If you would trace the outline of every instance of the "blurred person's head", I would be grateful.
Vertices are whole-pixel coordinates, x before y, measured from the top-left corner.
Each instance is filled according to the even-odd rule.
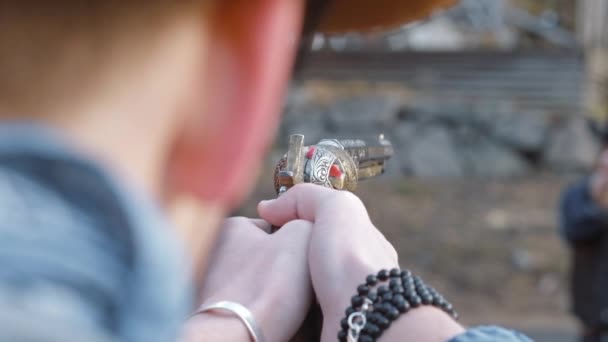
[[[218,220],[248,192],[255,180],[262,156],[273,140],[286,87],[301,34],[304,13],[313,18],[313,24],[329,33],[396,25],[429,14],[432,9],[449,4],[454,0],[415,1],[381,0],[310,0],[308,14],[305,0],[156,0],[140,1],[14,0],[0,2],[0,115],[3,120],[41,121],[59,129],[83,151],[158,198],[167,208],[190,209],[195,202],[196,210],[177,210],[179,219],[196,225],[183,224],[182,230],[194,245],[211,239],[194,238],[205,225],[209,237],[213,236]]]

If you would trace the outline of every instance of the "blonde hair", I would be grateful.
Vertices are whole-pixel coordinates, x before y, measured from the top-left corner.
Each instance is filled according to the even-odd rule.
[[[93,87],[101,75],[109,70],[117,57],[128,50],[142,49],[153,44],[154,37],[184,15],[200,15],[208,0],[0,0],[0,108],[11,111],[33,112],[59,101],[68,101],[82,96]]]

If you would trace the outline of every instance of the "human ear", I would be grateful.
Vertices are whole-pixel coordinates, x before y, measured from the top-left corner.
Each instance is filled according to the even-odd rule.
[[[273,140],[278,123],[283,97],[291,70],[301,26],[303,2],[299,0],[232,0],[218,1],[209,17],[207,54],[203,84],[205,103],[186,123],[172,153],[171,164],[172,183],[179,185],[180,191],[188,191],[204,202],[219,203],[227,207],[233,206],[246,195],[254,182],[264,153]]]

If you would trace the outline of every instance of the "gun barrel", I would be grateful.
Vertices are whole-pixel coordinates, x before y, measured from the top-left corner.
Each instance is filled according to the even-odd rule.
[[[369,162],[384,162],[393,156],[394,152],[392,144],[381,135],[379,137],[371,139],[355,139],[339,140],[339,141],[346,151],[359,166]]]

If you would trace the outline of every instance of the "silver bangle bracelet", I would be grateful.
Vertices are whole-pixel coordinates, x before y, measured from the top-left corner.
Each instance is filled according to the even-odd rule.
[[[251,312],[245,307],[239,303],[228,301],[222,301],[215,303],[201,307],[198,311],[196,311],[193,315],[204,313],[213,310],[222,310],[230,312],[237,316],[242,322],[246,327],[248,331],[254,342],[264,342],[266,341],[263,334]]]

